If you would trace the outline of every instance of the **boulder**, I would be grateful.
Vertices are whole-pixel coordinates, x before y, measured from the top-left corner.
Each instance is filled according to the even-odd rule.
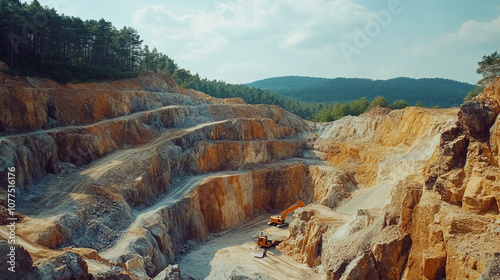
[[[442,251],[425,250],[423,253],[423,273],[426,279],[433,280],[441,280],[445,275],[446,253]]]
[[[92,275],[88,273],[88,268],[87,264],[82,257],[77,254],[73,252],[66,252],[54,258],[49,259],[41,262],[37,265],[38,275],[40,275],[41,279],[71,279],[92,280],[94,279]]]
[[[39,279],[33,266],[33,261],[29,253],[22,246],[9,244],[6,240],[0,240],[0,270],[2,274],[2,279],[9,280],[24,280]],[[13,266],[8,261],[12,261],[10,256],[11,252],[14,254],[13,258],[15,263],[14,267],[15,271],[13,272],[8,269]],[[12,252],[10,247],[14,247],[14,250]]]
[[[375,261],[373,255],[370,251],[366,251],[357,257],[347,266],[346,270],[343,275],[340,279],[343,280],[355,280],[359,279],[372,280],[380,280],[379,275],[376,269]]]
[[[481,141],[486,141],[489,137],[489,130],[495,121],[497,116],[500,111],[500,107],[496,101],[486,100],[475,100],[466,102],[460,107],[460,111],[458,115],[459,120],[462,130],[468,135],[474,139]]]
[[[375,261],[375,267],[378,272],[380,279],[393,280],[400,280],[404,267],[406,263],[411,245],[411,238],[409,234],[400,232],[398,226],[394,225],[383,229],[374,240],[371,246],[371,250]]]

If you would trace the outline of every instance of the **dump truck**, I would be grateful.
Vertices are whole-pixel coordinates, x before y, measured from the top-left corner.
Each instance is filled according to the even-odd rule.
[[[286,216],[288,214],[300,207],[305,207],[305,204],[300,200],[297,201],[297,202],[282,212],[281,215],[273,216],[270,217],[270,220],[267,225],[276,226],[279,228],[284,227],[288,225],[289,224],[285,222]]]

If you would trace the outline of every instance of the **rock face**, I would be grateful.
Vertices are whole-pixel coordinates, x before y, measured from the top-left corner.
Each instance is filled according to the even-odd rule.
[[[303,155],[310,127],[303,120],[275,106],[249,105],[238,99],[218,100],[199,92],[178,88],[169,78],[143,73],[136,79],[118,82],[64,86],[47,80],[35,78],[14,78],[1,74],[2,105],[13,110],[3,112],[1,127],[4,135],[0,139],[0,170],[4,179],[8,167],[16,167],[17,210],[28,216],[23,221],[18,214],[17,235],[35,246],[58,249],[70,246],[95,249],[110,262],[99,268],[102,258],[89,258],[78,251],[51,258],[54,262],[35,262],[35,269],[46,278],[54,263],[91,264],[88,269],[98,278],[115,277],[154,277],[172,263],[193,244],[214,233],[234,227],[257,213],[284,208],[300,199],[310,203],[314,198],[326,199],[328,192],[315,193],[313,167],[301,159],[289,160]],[[77,273],[72,265],[60,273]],[[6,189],[2,189],[2,203],[7,201]],[[321,176],[329,176],[328,169]],[[127,268],[125,274],[119,267]]]
[[[312,266],[322,265],[327,273],[329,279],[364,279],[368,277],[375,279],[400,279],[404,273],[412,244],[412,239],[408,229],[411,225],[411,218],[422,194],[422,184],[414,183],[423,180],[421,173],[439,141],[439,134],[453,127],[457,112],[453,110],[437,111],[415,108],[410,108],[403,111],[384,112],[380,114],[367,114],[356,118],[348,117],[320,128],[319,139],[314,142],[314,150],[318,157],[350,175],[353,182],[357,182],[360,188],[351,189],[348,198],[354,190],[356,196],[343,203],[328,203],[331,208],[321,209],[311,206],[301,210],[294,216],[294,220],[290,227],[291,236],[280,245],[283,251],[295,256],[297,260]],[[345,180],[341,183],[346,188],[351,180]],[[425,123],[416,128],[413,123]]]
[[[33,268],[33,261],[29,253],[22,246],[14,245],[15,250],[11,251],[11,244],[4,240],[0,240],[0,250],[5,253],[0,256],[0,267],[3,272],[3,279],[29,279],[29,277],[36,274]],[[15,268],[13,272],[8,270],[11,266]],[[11,256],[8,254],[14,255],[11,261]]]
[[[199,92],[180,88],[168,78],[144,72],[135,79],[117,82],[62,85],[40,78],[16,78],[0,73],[0,102],[7,110],[0,112],[0,178],[6,178],[8,167],[16,167],[16,231],[19,274],[14,279],[92,279],[181,279],[181,272],[175,264],[187,252],[241,225],[259,214],[281,211],[300,199],[309,206],[297,210],[289,226],[290,236],[276,248],[291,261],[275,274],[268,275],[256,268],[226,265],[217,255],[234,254],[234,261],[247,258],[235,250],[218,250],[214,257],[212,272],[195,274],[215,279],[224,276],[232,279],[279,278],[288,275],[306,279],[317,274],[298,268],[293,274],[287,272],[301,263],[329,279],[474,279],[494,276],[500,244],[498,164],[500,139],[500,79],[476,99],[457,109],[408,108],[404,110],[375,110],[358,117],[347,117],[332,123],[313,125],[275,106],[245,104],[241,99],[216,99]],[[10,230],[5,225],[0,227],[0,247],[6,249]],[[1,186],[0,201],[3,206],[8,204],[7,189]],[[0,212],[4,224],[11,214],[3,207]]]
[[[31,257],[27,250],[21,246],[9,244],[5,240],[0,240],[0,248],[3,252],[15,252],[15,265],[10,265],[11,257],[6,254],[2,254],[0,268],[4,269],[2,279],[27,279],[25,280],[37,279],[93,279],[92,275],[88,274],[88,269],[87,264],[82,257],[75,253],[71,252],[65,252],[38,262],[35,267]],[[14,270],[9,270],[9,268],[14,268]],[[12,251],[11,247],[16,248]]]
[[[442,136],[441,142],[425,170],[427,188],[436,190],[424,196],[416,209],[417,213],[413,217],[413,235],[421,238],[413,240],[415,248],[410,256],[409,264],[411,276],[423,271],[428,279],[437,279],[445,277],[477,279],[495,253],[500,251],[498,236],[493,230],[498,226],[493,222],[498,219],[499,210],[497,202],[500,198],[500,186],[497,178],[499,173],[498,164],[498,154],[496,138],[498,134],[498,120],[500,93],[500,79],[484,90],[478,98],[466,103],[460,108],[458,125]]]
[[[403,114],[396,112],[371,114],[371,119],[345,118],[323,129],[320,139],[315,142],[323,160],[334,162],[343,169],[352,171],[357,182],[375,186],[367,190],[371,196],[382,193],[377,184],[381,178],[387,184],[393,184],[391,203],[385,206],[371,204],[369,198],[361,193],[338,207],[335,211],[355,215],[350,218],[331,220],[338,213],[317,213],[309,206],[294,216],[290,238],[283,243],[284,251],[297,256],[299,260],[313,266],[321,264],[327,271],[328,279],[370,279],[447,279],[491,279],[496,279],[494,266],[500,247],[498,228],[500,218],[498,204],[500,190],[497,178],[500,173],[498,167],[500,78],[473,101],[465,103],[460,109],[455,120],[444,121],[443,116],[437,117],[434,125],[431,118],[432,114],[415,115],[415,111],[406,109]],[[397,157],[401,145],[409,145],[403,156]],[[384,152],[390,150],[391,157],[384,157]],[[423,140],[432,135],[441,138]],[[343,120],[351,125],[343,126]],[[403,160],[414,157],[407,163]]]
[[[178,265],[172,265],[174,266],[169,266],[155,277],[154,280],[182,280],[181,273]]]

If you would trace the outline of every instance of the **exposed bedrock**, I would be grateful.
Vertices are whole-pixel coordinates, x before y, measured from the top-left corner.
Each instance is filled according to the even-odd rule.
[[[280,125],[283,110],[275,110],[271,106],[269,116],[274,119],[234,119],[238,115],[253,115],[256,109],[249,105],[244,105],[235,107],[226,105],[212,105],[217,107],[222,106],[226,111],[225,115],[211,115],[209,106],[180,106],[166,107],[116,119],[104,121],[90,125],[78,127],[60,128],[52,130],[2,137],[0,149],[0,169],[10,166],[17,166],[17,184],[23,191],[25,185],[33,185],[50,173],[59,174],[64,167],[68,165],[82,166],[96,160],[105,155],[120,149],[125,149],[147,143],[153,139],[160,141],[165,140],[165,136],[177,134],[181,136],[189,134],[186,138],[180,139],[179,146],[187,146],[203,139],[212,143],[200,144],[197,148],[203,150],[209,157],[210,152],[215,153],[225,145],[214,141],[236,141],[277,140],[291,137],[295,138],[306,130],[306,126],[302,124],[293,127]],[[291,148],[297,152],[292,146],[284,142],[279,144],[270,144],[270,151],[275,153],[286,152]],[[233,152],[242,152],[250,148],[234,143]],[[178,130],[178,127],[193,126],[194,134],[188,129]],[[206,165],[200,167],[201,171],[217,169]],[[222,120],[228,120],[223,123],[216,123]],[[196,124],[203,124],[197,129]]]
[[[0,105],[11,110],[2,110],[0,120],[1,133],[17,133],[62,126],[91,124],[106,119],[114,118],[140,111],[148,110],[174,104],[183,105],[190,105],[204,101],[193,93],[188,96],[180,94],[182,90],[169,78],[143,73],[136,79],[121,81],[101,83],[72,84],[62,85],[46,79],[29,77],[13,78],[3,72],[0,76],[1,85],[0,90]]]
[[[143,73],[137,79],[99,84],[61,85],[39,78],[13,78],[0,74],[2,80],[0,104],[17,109],[0,114],[0,174],[5,178],[8,167],[15,166],[18,221],[16,228],[20,266],[29,279],[61,278],[74,274],[81,279],[166,279],[180,277],[180,270],[175,264],[182,255],[260,214],[278,213],[300,199],[309,205],[297,210],[289,226],[290,236],[276,248],[291,260],[314,268],[328,279],[483,279],[498,272],[495,268],[500,250],[499,186],[500,105],[500,80],[488,87],[482,95],[458,109],[409,108],[402,110],[376,109],[357,117],[349,117],[327,124],[311,124],[275,106],[245,104],[241,99],[224,100],[212,98],[202,93],[177,87],[169,78]],[[266,276],[242,265],[234,268],[225,265],[219,274],[241,279]],[[8,199],[6,186],[1,188],[0,200],[4,206]],[[2,224],[0,231],[2,240],[8,240],[9,229]],[[1,214],[3,224],[10,213],[2,207]],[[215,271],[224,262],[222,258],[213,262]],[[19,113],[29,116],[21,120]]]
[[[500,78],[474,100],[463,105],[458,113],[449,111],[451,119],[444,116],[449,113],[441,111],[442,115],[435,115],[434,125],[430,114],[415,117],[415,110],[404,110],[404,114],[396,115],[398,111],[388,113],[393,116],[384,122],[383,114],[377,114],[372,121],[364,120],[357,126],[342,126],[342,120],[334,123],[335,130],[323,130],[330,138],[316,141],[318,156],[355,171],[356,181],[377,186],[381,179],[388,183],[397,182],[392,190],[391,203],[374,208],[368,200],[358,201],[363,192],[333,210],[309,206],[298,211],[290,227],[291,237],[280,245],[284,251],[295,256],[298,260],[313,266],[321,265],[327,271],[328,279],[354,279],[359,276],[368,279],[480,279],[495,279],[497,271],[491,267],[497,261],[500,248],[500,221],[498,203],[500,191],[498,183],[498,158]],[[358,208],[357,215],[343,216],[338,213],[346,210],[346,206]],[[411,147],[400,156],[396,155],[405,144]],[[357,133],[358,128],[371,127],[371,132]],[[383,156],[386,150],[394,153],[389,157]],[[404,125],[419,122],[419,126]],[[437,137],[427,139],[424,135]],[[406,132],[398,136],[401,130]],[[350,136],[354,145],[350,144]]]

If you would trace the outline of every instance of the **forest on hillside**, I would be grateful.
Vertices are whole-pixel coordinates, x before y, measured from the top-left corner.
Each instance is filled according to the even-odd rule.
[[[248,86],[271,90],[282,96],[292,98],[300,101],[309,102],[346,103],[364,97],[372,100],[378,96],[383,96],[389,103],[401,99],[407,100],[409,104],[414,105],[420,102],[424,106],[431,107],[435,106],[444,107],[453,107],[460,106],[463,102],[464,97],[476,86],[470,84],[446,79],[432,78],[421,79],[403,78],[397,78],[386,80],[377,80],[354,78],[337,78],[333,79],[291,76],[266,79],[247,84]]]
[[[36,0],[29,4],[22,3],[18,0],[0,0],[0,59],[8,64],[13,73],[24,75],[37,75],[51,78],[63,83],[68,82],[81,82],[91,80],[118,79],[136,76],[137,71],[153,71],[169,75],[173,75],[177,67],[174,61],[154,48],[150,49],[147,45],[143,46],[138,31],[131,27],[116,28],[112,23],[103,19],[97,20],[83,20],[77,17],[72,17],[58,14],[56,10],[43,6]]]
[[[313,120],[318,112],[325,108],[325,104],[299,102],[290,98],[281,97],[271,91],[248,87],[244,85],[236,85],[216,80],[209,80],[180,67],[171,58],[155,49],[143,44],[139,33],[132,27],[117,28],[110,22],[104,19],[96,20],[83,20],[79,18],[58,14],[57,10],[42,6],[37,0],[29,4],[14,0],[0,0],[0,60],[8,64],[12,75],[34,75],[50,78],[62,83],[121,79],[135,77],[139,71],[150,71],[173,77],[180,86],[199,90],[218,98],[241,97],[249,104],[268,104],[280,106],[304,118]]]
[[[195,89],[219,98],[240,97],[250,104],[264,104],[277,105],[305,119],[317,121],[332,121],[347,115],[358,115],[376,106],[388,107],[397,109],[413,105],[419,106],[440,104],[431,95],[417,103],[415,97],[419,92],[411,92],[405,96],[409,101],[404,100],[393,91],[375,90],[376,87],[366,86],[372,81],[360,79],[344,85],[341,91],[345,96],[336,103],[331,102],[325,103],[328,99],[321,97],[324,86],[319,83],[324,81],[309,78],[309,86],[318,90],[309,92],[311,98],[303,99],[296,97],[304,94],[304,81],[299,79],[289,79],[285,89],[292,93],[287,96],[281,96],[273,91],[281,92],[282,88],[266,89],[232,84],[217,80],[209,80],[180,67],[170,58],[156,49],[143,44],[139,33],[132,27],[117,28],[110,22],[104,19],[96,20],[83,20],[79,18],[59,14],[56,10],[40,4],[37,0],[33,0],[29,5],[18,0],[0,0],[0,61],[6,62],[10,68],[7,72],[13,75],[25,75],[46,77],[62,83],[72,83],[130,78],[135,77],[139,71],[150,71],[172,77],[182,87]],[[428,88],[436,88],[441,81],[434,81]],[[346,90],[354,89],[358,92],[356,96]]]

